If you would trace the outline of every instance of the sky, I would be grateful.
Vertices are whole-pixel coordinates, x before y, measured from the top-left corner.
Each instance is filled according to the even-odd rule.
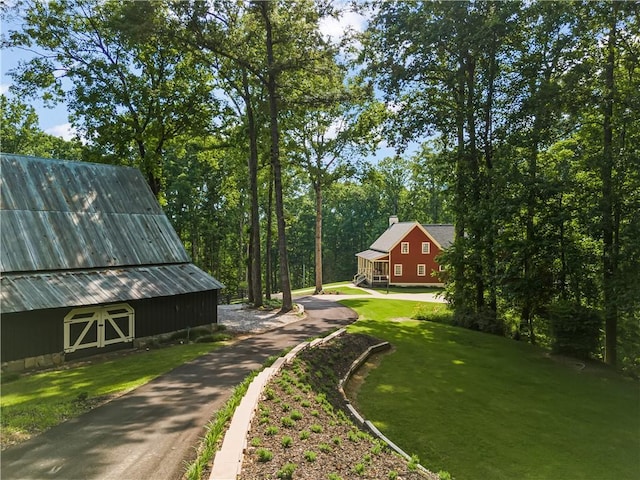
[[[39,118],[40,128],[46,133],[67,139],[71,139],[75,133],[69,121],[67,109],[65,104],[59,104],[53,108],[46,107],[41,99],[37,98],[22,99],[34,107]],[[366,27],[367,19],[361,15],[352,11],[347,11],[338,19],[329,18],[322,21],[320,27],[322,33],[326,36],[336,39],[341,36],[343,32],[349,28],[358,31],[363,31]],[[1,49],[0,54],[0,93],[12,97],[9,90],[12,80],[8,72],[17,67],[20,61],[27,61],[35,55],[31,53],[17,49]],[[3,18],[0,27],[0,33],[4,36],[8,31],[20,29],[20,24],[14,21]],[[383,145],[374,157],[378,158],[394,155],[396,151]],[[341,4],[345,0],[337,0]]]

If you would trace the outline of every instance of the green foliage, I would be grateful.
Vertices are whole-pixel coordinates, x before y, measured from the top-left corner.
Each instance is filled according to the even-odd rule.
[[[278,470],[276,474],[277,478],[281,479],[282,480],[291,480],[297,467],[297,464],[291,463],[286,463],[285,465]]]
[[[283,448],[290,448],[293,444],[293,438],[289,436],[283,436],[281,440],[281,444]]]
[[[317,457],[317,453],[312,451],[305,451],[303,455],[304,455],[305,460],[306,460],[311,463],[316,461]]]
[[[272,460],[273,458],[273,454],[270,450],[263,448],[259,448],[256,452],[257,457],[259,462],[268,462]]]
[[[600,314],[594,310],[572,302],[556,302],[548,307],[547,312],[551,328],[552,340],[552,348],[555,353],[560,353],[584,359],[594,358],[599,353],[601,329],[603,324]]]
[[[316,433],[321,433],[323,432],[323,428],[322,425],[318,424],[314,424],[310,426],[310,428],[311,432]]]

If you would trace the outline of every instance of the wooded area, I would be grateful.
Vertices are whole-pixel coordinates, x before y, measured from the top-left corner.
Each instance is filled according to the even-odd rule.
[[[640,32],[638,2],[356,2],[370,23],[364,32],[347,31],[339,40],[321,34],[320,21],[342,15],[337,2],[318,0],[247,2],[212,0],[207,2],[70,0],[45,2],[19,1],[8,15],[24,28],[4,34],[3,45],[40,52],[13,72],[12,97],[2,96],[2,151],[137,166],[143,172],[196,264],[224,282],[228,298],[246,295],[257,307],[274,292],[283,291],[283,310],[292,308],[291,289],[348,279],[356,272],[355,253],[366,248],[386,227],[389,215],[425,223],[455,223],[456,243],[444,256],[449,276],[447,292],[458,325],[548,344],[561,351],[584,356],[603,356],[607,363],[636,369],[640,363]],[[80,138],[69,143],[41,132],[29,98],[35,95],[52,102],[65,101]],[[397,155],[375,162],[365,161],[383,142],[396,147]]]

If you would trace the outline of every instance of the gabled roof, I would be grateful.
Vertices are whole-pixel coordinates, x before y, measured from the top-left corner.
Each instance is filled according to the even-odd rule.
[[[416,222],[400,222],[391,225],[370,247],[370,249],[382,252],[388,252],[412,230],[417,224]]]
[[[428,233],[438,244],[442,249],[446,249],[453,244],[455,234],[455,230],[454,225],[450,224],[423,224],[422,226]]]
[[[0,238],[1,306],[4,313],[131,300],[219,289],[223,287],[218,281],[193,265],[180,240],[140,172],[132,168],[82,162],[71,162],[0,153]]]
[[[392,250],[413,228],[417,227],[421,228],[437,243],[438,247],[444,249],[448,247],[453,243],[455,230],[453,224],[429,224],[421,225],[416,222],[400,222],[393,224],[374,241],[369,250],[357,253],[356,256],[373,260],[380,258]]]
[[[138,169],[108,165],[54,160],[15,155],[0,154],[0,205],[1,239],[0,272],[47,271],[190,262],[181,242]]]

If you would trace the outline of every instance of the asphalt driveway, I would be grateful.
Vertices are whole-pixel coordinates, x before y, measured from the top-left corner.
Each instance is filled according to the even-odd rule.
[[[304,297],[295,301],[304,305],[307,315],[304,319],[262,334],[255,335],[194,360],[111,402],[57,426],[26,442],[3,452],[0,461],[0,473],[3,480],[21,479],[106,480],[171,480],[180,479],[187,463],[195,458],[195,450],[204,434],[206,424],[212,416],[227,400],[235,387],[252,371],[260,367],[267,358],[312,337],[323,335],[331,330],[347,325],[357,318],[355,312],[327,299]]]

